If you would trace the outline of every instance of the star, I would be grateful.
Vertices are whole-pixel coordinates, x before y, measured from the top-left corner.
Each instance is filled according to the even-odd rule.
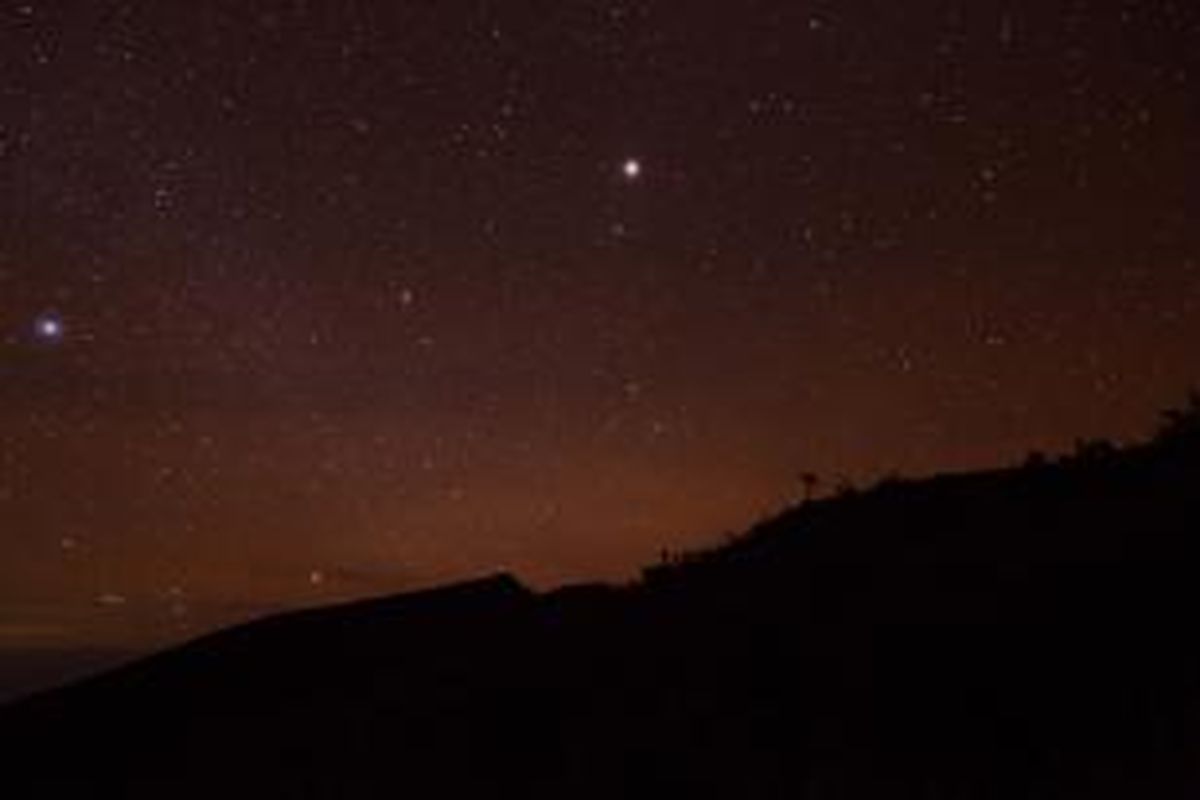
[[[97,605],[110,608],[116,608],[124,606],[128,603],[126,596],[113,592],[106,592],[96,597],[95,601]]]
[[[641,177],[643,170],[642,164],[638,159],[630,158],[624,161],[621,166],[621,172],[623,177],[630,182],[635,181]]]
[[[44,314],[35,320],[34,325],[34,333],[37,338],[46,342],[56,342],[61,340],[65,333],[65,327],[63,322],[58,316],[51,314]]]

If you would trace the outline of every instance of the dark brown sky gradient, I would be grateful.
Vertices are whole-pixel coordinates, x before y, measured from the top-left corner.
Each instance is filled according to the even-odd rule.
[[[33,0],[4,6],[0,84],[0,652],[42,647],[104,647],[157,642],[274,607],[398,589],[505,566],[536,582],[626,574],[662,549],[706,543],[796,496],[801,471],[866,480],[893,470],[915,473],[1017,460],[1030,448],[1065,448],[1078,435],[1137,436],[1197,379],[1200,335],[1200,12],[1193,2],[595,2],[95,1]]]

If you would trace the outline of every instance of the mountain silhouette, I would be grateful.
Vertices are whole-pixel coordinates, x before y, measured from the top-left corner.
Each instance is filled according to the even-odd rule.
[[[100,676],[8,705],[0,711],[5,796],[24,798],[393,798],[402,797],[623,798],[1183,798],[1200,796],[1200,641],[1195,630],[1200,597],[1200,436],[1185,416],[1152,442],[1124,448],[1084,443],[1072,457],[1031,459],[1024,467],[885,484],[802,503],[717,549],[665,559],[631,586],[578,586],[537,594],[505,574],[420,593],[287,614],[223,631]]]

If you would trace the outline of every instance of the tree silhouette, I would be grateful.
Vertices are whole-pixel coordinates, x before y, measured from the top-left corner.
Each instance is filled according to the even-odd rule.
[[[803,472],[800,476],[800,480],[804,488],[804,501],[808,502],[812,500],[817,486],[820,482],[819,476],[813,472]]]

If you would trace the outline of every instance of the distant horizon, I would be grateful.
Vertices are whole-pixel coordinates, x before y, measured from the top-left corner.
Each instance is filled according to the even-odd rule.
[[[1143,436],[1118,439],[1110,437],[1074,437],[1072,446],[1056,450],[1032,450],[1020,459],[986,465],[913,474],[890,471],[877,474],[864,482],[838,484],[824,480],[808,499],[800,491],[777,507],[763,510],[757,517],[715,536],[676,543],[677,549],[659,548],[654,558],[647,558],[620,573],[568,576],[557,582],[534,582],[518,571],[499,566],[437,577],[404,585],[374,587],[355,593],[329,593],[270,604],[245,603],[239,612],[211,621],[208,627],[176,630],[175,634],[151,641],[118,643],[105,647],[73,647],[69,645],[35,645],[24,649],[10,648],[0,652],[0,704],[55,688],[226,630],[288,613],[329,608],[419,593],[507,575],[538,594],[597,584],[615,587],[643,582],[648,570],[663,566],[663,556],[678,559],[720,550],[782,514],[801,509],[812,502],[852,501],[854,494],[870,491],[895,478],[914,485],[955,476],[963,477],[1030,468],[1030,456],[1045,457],[1047,465],[1080,458],[1080,447],[1099,443],[1118,447],[1118,451],[1152,445],[1161,430],[1162,412],[1186,408],[1186,402],[1162,406],[1158,426],[1151,426]]]

